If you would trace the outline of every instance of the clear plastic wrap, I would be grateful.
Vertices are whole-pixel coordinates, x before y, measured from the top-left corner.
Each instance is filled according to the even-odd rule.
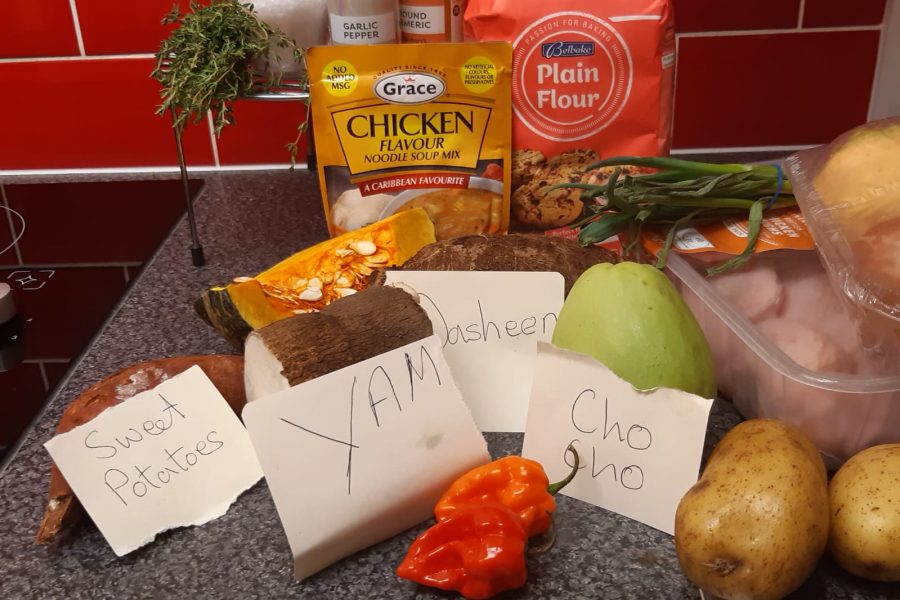
[[[731,400],[745,418],[764,417],[778,418],[801,428],[823,453],[830,468],[836,468],[855,453],[874,444],[900,441],[900,371],[892,371],[863,347],[857,332],[857,320],[828,278],[815,251],[780,251],[756,255],[748,265],[732,273],[707,279],[704,261],[718,259],[707,254],[684,256],[672,253],[668,261],[669,273],[703,329],[713,351],[720,394]]]
[[[868,351],[895,368],[900,368],[900,353],[896,349],[900,341],[900,117],[870,123],[847,132],[829,144],[796,153],[786,160],[787,174],[798,202],[819,249],[830,277],[857,310],[861,337]]]

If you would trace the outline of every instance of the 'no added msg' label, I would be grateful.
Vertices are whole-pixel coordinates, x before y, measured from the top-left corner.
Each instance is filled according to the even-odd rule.
[[[358,76],[355,67],[350,63],[344,60],[334,60],[327,64],[323,70],[321,79],[325,88],[331,95],[340,97],[347,96],[355,90],[358,82]]]
[[[480,56],[470,58],[466,61],[460,70],[460,75],[463,85],[470,91],[476,93],[484,93],[491,89],[497,82],[497,70],[495,65],[490,59]]]

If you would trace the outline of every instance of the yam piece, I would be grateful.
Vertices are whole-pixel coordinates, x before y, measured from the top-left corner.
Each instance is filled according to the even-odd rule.
[[[432,323],[414,295],[398,287],[382,286],[367,289],[359,293],[335,301],[319,312],[302,314],[270,324],[250,334],[245,342],[245,385],[248,401],[252,401],[430,336],[433,332]]]
[[[401,270],[446,271],[513,271],[536,272],[548,271],[561,273],[565,280],[565,294],[569,292],[576,279],[589,267],[598,263],[617,263],[621,260],[618,254],[598,246],[581,247],[575,240],[538,234],[512,234],[505,236],[493,236],[473,235],[428,244],[402,265]],[[375,283],[384,278],[375,277]]]
[[[57,433],[64,433],[88,422],[105,410],[149,389],[195,365],[200,366],[227,401],[230,407],[239,415],[246,401],[243,383],[243,360],[241,356],[223,355],[197,355],[159,359],[140,363],[122,369],[96,383],[80,395],[66,408],[56,428]],[[80,504],[57,466],[52,462],[47,506],[36,537],[37,544],[52,543],[82,519],[85,514]]]

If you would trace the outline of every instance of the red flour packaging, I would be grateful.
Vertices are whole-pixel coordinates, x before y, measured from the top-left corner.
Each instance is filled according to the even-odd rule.
[[[577,189],[559,189],[547,194],[541,192],[548,184],[580,181],[585,175],[582,168],[601,158],[622,155],[665,156],[670,149],[675,49],[671,0],[469,0],[465,15],[466,36],[479,41],[510,41],[513,45],[513,185],[512,212],[521,224],[543,230],[563,226],[576,220],[582,207]]]

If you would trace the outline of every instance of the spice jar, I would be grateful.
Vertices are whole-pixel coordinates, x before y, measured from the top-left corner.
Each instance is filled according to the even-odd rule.
[[[400,39],[398,24],[398,0],[328,0],[329,23],[332,43],[338,45],[353,45],[399,43]]]
[[[404,42],[441,42],[462,41],[462,29],[464,0],[400,0],[400,26]]]

